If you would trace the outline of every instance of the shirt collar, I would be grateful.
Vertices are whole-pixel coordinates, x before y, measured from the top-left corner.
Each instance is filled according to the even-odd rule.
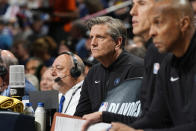
[[[71,88],[73,90],[75,90],[81,86],[84,80],[81,81]]]
[[[72,92],[76,90],[81,86],[82,86],[84,80],[81,81],[68,90],[64,95],[69,94],[69,92]],[[61,97],[63,94],[64,93],[59,93],[59,97]]]

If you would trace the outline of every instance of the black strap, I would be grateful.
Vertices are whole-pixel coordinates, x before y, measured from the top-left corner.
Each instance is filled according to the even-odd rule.
[[[65,110],[64,112],[65,114],[67,110],[74,95],[76,94],[77,90],[79,90],[82,86],[83,85],[80,86],[73,92],[71,97]]]

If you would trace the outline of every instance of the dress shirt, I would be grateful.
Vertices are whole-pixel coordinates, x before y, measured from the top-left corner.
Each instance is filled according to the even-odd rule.
[[[69,115],[73,115],[75,113],[76,107],[78,104],[80,96],[81,87],[83,83],[83,80],[77,84],[67,91],[64,96],[65,96],[65,99],[63,107],[62,113]],[[61,96],[64,94],[60,93],[59,94],[59,104],[60,102]],[[74,93],[75,91],[75,95]]]

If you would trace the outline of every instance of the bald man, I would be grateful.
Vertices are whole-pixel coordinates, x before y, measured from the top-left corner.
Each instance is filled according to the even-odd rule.
[[[53,78],[55,78],[53,87],[54,89],[59,91],[59,112],[62,113],[70,115],[72,115],[75,113],[76,107],[78,103],[80,96],[81,87],[83,83],[84,77],[85,77],[84,70],[85,67],[84,64],[79,56],[75,55],[70,52],[62,52],[55,60],[52,66],[51,73]]]
[[[149,111],[146,116],[132,125],[135,129],[129,127],[125,125],[118,123],[113,123],[110,131],[135,131],[138,129],[137,131],[143,131],[143,129],[146,131],[196,131],[196,104],[195,106],[196,98],[196,90],[195,86],[196,82],[196,61],[195,63],[196,55],[196,35],[195,31],[193,15],[193,11],[188,0],[156,0],[158,1],[150,12],[150,24],[151,22],[150,34],[153,38],[153,42],[160,52],[169,52],[173,53],[165,58],[160,71],[158,79],[156,94],[151,107]],[[165,128],[163,123],[166,119],[171,121],[171,127]]]

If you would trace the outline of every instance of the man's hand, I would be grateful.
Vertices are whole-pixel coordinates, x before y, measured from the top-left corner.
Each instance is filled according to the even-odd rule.
[[[85,115],[81,118],[85,118],[83,119],[87,120],[82,127],[82,131],[86,131],[88,127],[92,124],[99,122],[103,121],[102,120],[102,112],[95,112],[87,115]]]
[[[116,122],[112,123],[112,125],[110,129],[106,131],[144,131],[142,130],[137,130],[126,125],[121,123],[114,123]]]

